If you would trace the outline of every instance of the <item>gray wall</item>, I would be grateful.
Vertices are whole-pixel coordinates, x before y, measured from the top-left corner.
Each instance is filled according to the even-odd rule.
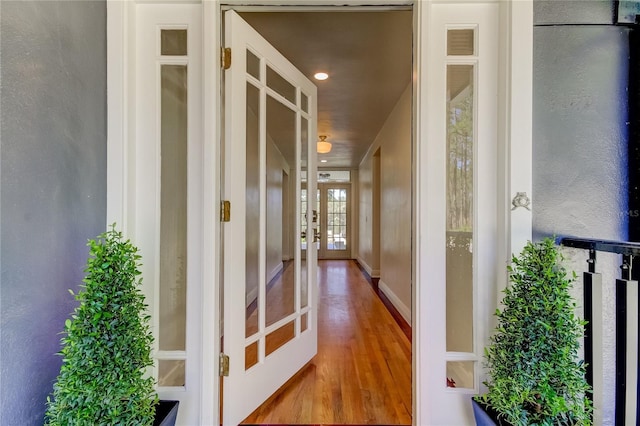
[[[534,239],[552,235],[621,240],[627,240],[627,126],[628,32],[626,28],[613,26],[613,1],[542,1],[536,0],[534,7],[534,54],[533,207]],[[613,291],[613,280],[618,275],[619,257],[611,255],[600,255],[597,269],[604,274],[606,347],[615,345]],[[606,400],[603,413],[603,424],[613,424],[613,386],[615,374],[614,352],[608,349],[605,354]],[[587,254],[577,250],[566,250],[568,266],[579,273],[585,270]],[[576,285],[576,295],[580,293],[581,283]]]
[[[57,375],[61,361],[55,354],[59,349],[60,332],[75,303],[67,288],[76,289],[81,280],[88,250],[85,242],[104,230],[106,218],[106,3],[102,1],[67,1],[17,2],[2,0],[0,4],[1,67],[0,190],[1,264],[0,311],[0,367],[1,371],[0,420],[1,425],[42,425],[47,396]]]

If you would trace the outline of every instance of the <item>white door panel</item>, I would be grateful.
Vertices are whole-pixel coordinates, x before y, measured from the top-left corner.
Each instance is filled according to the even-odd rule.
[[[308,227],[303,229],[301,208],[306,208],[307,217],[312,217],[312,204],[300,201],[303,185],[315,192],[316,87],[270,45],[233,10],[225,12],[225,46],[232,49],[231,68],[225,71],[225,158],[224,199],[231,203],[231,220],[224,225],[224,290],[223,305],[224,327],[223,350],[230,360],[229,376],[223,379],[223,423],[228,426],[238,424],[310,360],[317,351],[317,324],[316,249],[314,244],[306,244],[306,236],[313,234],[316,223],[308,220]],[[291,231],[291,248],[284,248],[283,228]],[[307,172],[308,182],[303,182],[303,172]],[[292,212],[281,211],[291,205]]]

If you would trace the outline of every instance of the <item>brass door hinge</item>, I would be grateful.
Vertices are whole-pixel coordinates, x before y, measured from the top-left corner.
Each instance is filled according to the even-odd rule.
[[[229,356],[223,353],[221,353],[219,357],[219,376],[222,377],[228,377],[229,375]]]
[[[222,223],[223,222],[229,222],[230,220],[230,202],[226,200],[222,200],[221,203],[221,210],[220,215]]]
[[[230,68],[231,64],[231,48],[221,48],[221,63],[224,70],[226,70]]]

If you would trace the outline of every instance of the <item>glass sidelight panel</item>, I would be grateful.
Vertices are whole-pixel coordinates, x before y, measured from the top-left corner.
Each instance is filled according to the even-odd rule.
[[[473,389],[475,388],[475,361],[449,361],[447,364],[447,387]]]
[[[158,360],[158,386],[185,386],[185,360]]]
[[[259,324],[260,305],[259,301],[260,293],[259,289],[260,279],[260,204],[260,140],[259,133],[260,95],[259,90],[251,84],[247,83],[246,103],[247,107],[246,116],[246,191],[245,195],[246,199],[245,230],[246,234],[245,265],[245,302],[246,310],[245,334],[247,338],[259,331]]]
[[[474,37],[475,33],[473,29],[452,29],[447,31],[447,55],[453,56],[468,55],[475,55],[474,42]]]
[[[282,243],[284,229],[288,230],[290,226],[288,212],[283,212],[283,198],[289,197],[289,193],[285,189],[283,177],[283,171],[289,174],[290,164],[295,164],[296,134],[296,113],[272,97],[267,95],[266,106],[266,167],[265,171],[266,199],[266,237],[265,241],[266,257],[265,279],[266,285],[266,327],[295,312],[295,264],[285,257]]]
[[[446,209],[447,213],[446,264],[446,312],[447,330],[446,349],[450,352],[473,352],[473,320],[474,316],[473,295],[473,265],[474,208],[473,204],[474,180],[474,65],[447,65],[447,128]]]
[[[161,170],[160,258],[159,319],[158,342],[160,350],[186,350],[186,304],[187,282],[187,65],[161,65]]]
[[[163,29],[161,32],[161,55],[176,56],[183,56],[187,55],[187,29]]]

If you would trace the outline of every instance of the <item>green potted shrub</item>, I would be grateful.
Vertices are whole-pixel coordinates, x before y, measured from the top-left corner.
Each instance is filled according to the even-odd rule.
[[[125,240],[113,225],[111,229],[88,242],[90,253],[81,290],[74,295],[79,304],[65,324],[60,351],[63,361],[60,372],[54,385],[52,397],[47,397],[46,425],[149,425],[162,423],[154,418],[158,399],[154,389],[155,381],[148,373],[148,368],[152,366],[151,348],[153,341],[149,323],[150,319],[140,286],[140,256],[137,249],[129,240]],[[175,422],[175,410],[172,414]]]
[[[529,242],[518,257],[514,256],[509,270],[510,284],[504,291],[503,308],[496,311],[498,324],[485,351],[485,363],[488,370],[487,393],[473,398],[474,409],[477,424],[528,425],[590,425],[592,408],[586,393],[591,390],[585,379],[585,365],[578,358],[578,352],[584,331],[584,322],[575,316],[575,303],[570,294],[570,289],[575,279],[575,273],[569,275],[560,263],[562,258],[552,238],[536,243]]]

